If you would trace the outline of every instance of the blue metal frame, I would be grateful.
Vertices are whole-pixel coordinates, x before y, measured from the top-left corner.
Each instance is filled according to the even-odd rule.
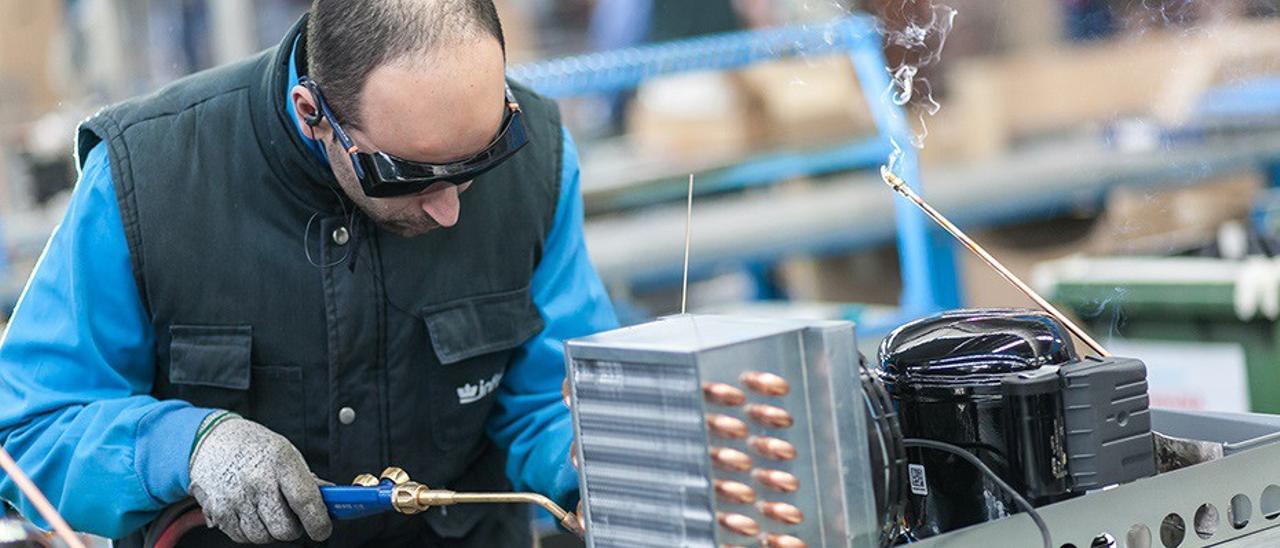
[[[871,140],[809,155],[795,154],[762,157],[730,169],[725,178],[744,186],[796,176],[845,169],[876,167],[892,150],[893,140],[902,145],[901,174],[921,193],[918,156],[909,143],[911,130],[904,111],[890,101],[886,93],[891,84],[874,18],[864,15],[854,15],[828,23],[729,33],[583,55],[512,67],[508,75],[549,97],[558,98],[625,91],[655,77],[698,70],[728,70],[783,57],[817,55],[845,52],[852,60],[860,84],[880,133]],[[963,304],[952,243],[941,232],[932,229],[924,215],[903,200],[894,201],[903,288],[901,307],[904,318],[916,317]],[[843,162],[831,156],[832,150],[846,153]]]

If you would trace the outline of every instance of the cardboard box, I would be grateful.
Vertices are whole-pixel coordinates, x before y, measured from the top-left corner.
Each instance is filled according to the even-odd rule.
[[[36,2],[0,1],[0,125],[34,120],[40,114],[56,107],[59,99],[49,69],[52,59],[54,41],[60,36],[63,2],[41,1]]]

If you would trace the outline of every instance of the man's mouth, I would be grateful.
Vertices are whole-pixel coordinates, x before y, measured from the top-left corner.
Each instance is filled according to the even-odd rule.
[[[422,210],[430,216],[436,226],[443,227],[452,227],[457,223],[460,211],[460,204],[458,187],[452,183],[438,182],[429,187],[423,194]]]

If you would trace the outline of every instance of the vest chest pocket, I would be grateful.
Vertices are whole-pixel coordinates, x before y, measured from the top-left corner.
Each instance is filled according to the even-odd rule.
[[[256,365],[252,363],[252,330],[250,326],[172,325],[170,329],[171,338],[169,356],[168,378],[175,398],[187,401],[197,406],[230,410],[259,423],[289,439],[299,450],[303,450],[303,415],[305,408],[302,367],[298,366]]]
[[[484,295],[424,308],[423,316],[439,368],[431,374],[433,437],[441,450],[473,447],[484,436],[484,424],[491,411],[508,364],[516,348],[542,329],[543,321],[531,299],[529,287],[517,290]]]

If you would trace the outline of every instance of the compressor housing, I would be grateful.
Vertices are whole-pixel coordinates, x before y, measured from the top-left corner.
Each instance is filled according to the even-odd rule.
[[[903,436],[947,442],[971,451],[1035,505],[1047,504],[1089,491],[1155,474],[1145,364],[1132,358],[1079,358],[1068,333],[1056,319],[1040,311],[1017,309],[973,309],[950,311],[905,324],[886,337],[879,348],[879,371],[898,409]],[[905,520],[911,537],[922,538],[1012,514],[1015,507],[1011,499],[978,471],[950,454],[916,448],[907,450],[910,491]]]

